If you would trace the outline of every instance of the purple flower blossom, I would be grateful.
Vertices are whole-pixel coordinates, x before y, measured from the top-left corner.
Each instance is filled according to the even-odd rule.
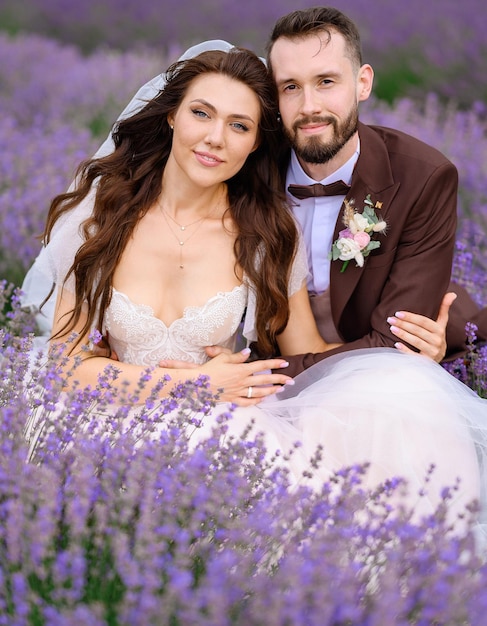
[[[4,384],[0,414],[0,624],[21,623],[77,624],[134,623],[261,624],[263,614],[267,625],[344,623],[457,623],[482,624],[487,606],[487,565],[481,560],[471,528],[476,514],[475,505],[465,510],[464,530],[451,531],[448,508],[457,486],[445,486],[437,511],[413,523],[413,512],[402,498],[408,487],[399,476],[370,492],[361,483],[366,464],[341,469],[315,492],[305,485],[291,489],[280,459],[268,459],[261,438],[251,431],[242,439],[224,436],[231,410],[205,439],[193,443],[188,421],[214,406],[205,379],[177,387],[172,403],[159,402],[127,426],[128,413],[115,409],[108,382],[115,373],[108,370],[96,395],[93,389],[75,389],[72,395],[63,392],[57,363],[39,360],[29,371],[17,367],[28,359],[29,344],[19,345],[9,332],[1,349],[0,370]],[[47,422],[31,462],[26,463],[28,448],[24,433],[33,387],[3,375],[9,371],[24,371],[24,380],[49,381],[51,394],[39,403]],[[318,450],[311,465],[319,466],[322,451]],[[64,402],[61,408],[55,400],[56,388]],[[126,409],[137,409],[126,399]],[[15,313],[5,324],[15,323]]]

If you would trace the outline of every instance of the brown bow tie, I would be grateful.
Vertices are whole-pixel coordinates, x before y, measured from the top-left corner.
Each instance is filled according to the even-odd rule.
[[[299,199],[302,199],[314,197],[327,196],[346,195],[351,187],[344,182],[345,181],[340,180],[326,185],[319,183],[308,185],[296,185],[292,184],[287,187],[290,194]]]

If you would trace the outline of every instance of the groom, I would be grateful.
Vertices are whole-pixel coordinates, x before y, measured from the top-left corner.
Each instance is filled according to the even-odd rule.
[[[394,313],[402,308],[435,319],[449,283],[456,231],[457,169],[439,152],[414,138],[392,129],[364,125],[358,121],[358,104],[370,97],[373,81],[373,68],[362,62],[360,36],[356,26],[348,17],[334,8],[316,7],[293,12],[280,18],[275,25],[268,44],[268,66],[277,85],[282,126],[291,147],[282,157],[286,188],[295,202],[294,212],[303,229],[312,274],[308,284],[313,310],[324,339],[330,342],[343,342],[341,347],[323,354],[292,357],[289,372],[292,376],[321,359],[340,351],[371,347],[392,346],[398,323]],[[329,254],[344,228],[345,198],[361,213],[368,198],[377,218],[387,223],[385,234],[373,233],[375,249],[364,259],[358,255],[359,263],[352,260],[345,264],[341,258],[329,260]],[[347,187],[331,196],[322,186],[344,181]]]
[[[281,156],[283,180],[304,234],[311,273],[308,286],[313,311],[322,335],[330,343],[340,342],[342,347],[323,353],[289,357],[290,367],[284,372],[293,376],[318,361],[338,352],[362,348],[395,346],[408,352],[407,343],[432,355],[430,342],[442,335],[451,298],[447,296],[437,325],[434,321],[449,283],[455,238],[458,175],[455,166],[436,150],[412,137],[393,129],[363,125],[358,120],[358,104],[370,97],[373,81],[372,66],[362,63],[360,37],[356,24],[335,8],[317,7],[293,12],[280,18],[272,31],[268,45],[268,66],[277,85],[281,120],[289,145]],[[384,234],[373,234],[375,249],[358,264],[351,259],[346,266],[341,259],[329,260],[329,254],[344,228],[345,198],[361,213],[369,197],[375,214],[388,225]],[[449,354],[465,349],[465,323],[469,320],[478,323],[480,338],[487,338],[487,311],[479,311],[464,289],[452,286],[459,296],[452,308],[447,333]],[[409,314],[407,323],[395,314],[404,310],[416,311],[430,320]],[[333,184],[332,194],[322,186]],[[398,336],[402,343],[394,343]]]

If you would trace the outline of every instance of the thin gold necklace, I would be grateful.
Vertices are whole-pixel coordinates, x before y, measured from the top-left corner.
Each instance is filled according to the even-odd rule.
[[[216,207],[209,211],[207,215],[184,226],[180,224],[171,216],[167,213],[161,205],[159,205],[164,218],[169,229],[179,244],[179,268],[184,270],[183,253],[183,247],[198,230],[205,220],[209,218],[214,211]],[[183,240],[173,228],[168,220],[169,218],[179,227],[180,231],[184,231],[188,228],[196,224],[197,224],[196,229]]]
[[[166,216],[170,219],[178,226],[181,231],[185,231],[188,228],[204,220],[209,216],[207,215],[202,217],[186,225],[182,225],[177,221],[168,213],[167,214],[161,206],[161,209]]]

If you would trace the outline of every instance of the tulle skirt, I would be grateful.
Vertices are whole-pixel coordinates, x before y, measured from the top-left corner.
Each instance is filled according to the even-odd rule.
[[[418,515],[428,514],[434,511],[442,498],[443,489],[458,485],[450,505],[452,519],[474,500],[481,502],[480,520],[483,529],[487,520],[487,402],[431,360],[417,355],[405,355],[393,349],[377,348],[353,351],[333,356],[318,363],[296,377],[295,384],[251,407],[236,407],[228,424],[230,434],[238,436],[253,422],[253,432],[262,432],[269,458],[279,451],[279,459],[289,468],[292,485],[306,483],[318,488],[338,470],[351,465],[369,464],[362,483],[367,488],[374,488],[388,479],[402,478],[407,482],[410,506],[414,506]],[[202,425],[192,434],[193,442],[209,437],[219,415],[228,407],[221,404],[202,419]],[[35,448],[38,435],[43,426],[41,417],[29,425],[30,456]],[[321,460],[317,469],[313,467],[311,479],[309,474],[318,446],[322,448]],[[125,421],[126,427],[133,423],[130,414]],[[162,421],[154,433],[165,427]],[[427,496],[418,497],[418,493],[425,491]]]
[[[237,434],[247,427],[250,419],[255,420],[255,429],[264,433],[267,449],[271,455],[277,448],[285,452],[299,442],[289,462],[292,478],[297,483],[307,481],[318,485],[345,466],[367,463],[368,468],[363,481],[366,487],[373,488],[388,479],[403,478],[407,482],[411,505],[415,506],[418,514],[427,514],[436,508],[442,497],[443,489],[457,485],[450,507],[453,516],[474,500],[482,502],[484,522],[487,509],[487,402],[444,370],[441,366],[424,357],[402,354],[395,349],[378,348],[354,351],[327,358],[296,377],[295,385],[253,407],[237,408],[231,422],[231,431]],[[303,479],[318,445],[323,446],[322,459],[312,479]],[[419,491],[426,492],[426,496],[418,497]]]

